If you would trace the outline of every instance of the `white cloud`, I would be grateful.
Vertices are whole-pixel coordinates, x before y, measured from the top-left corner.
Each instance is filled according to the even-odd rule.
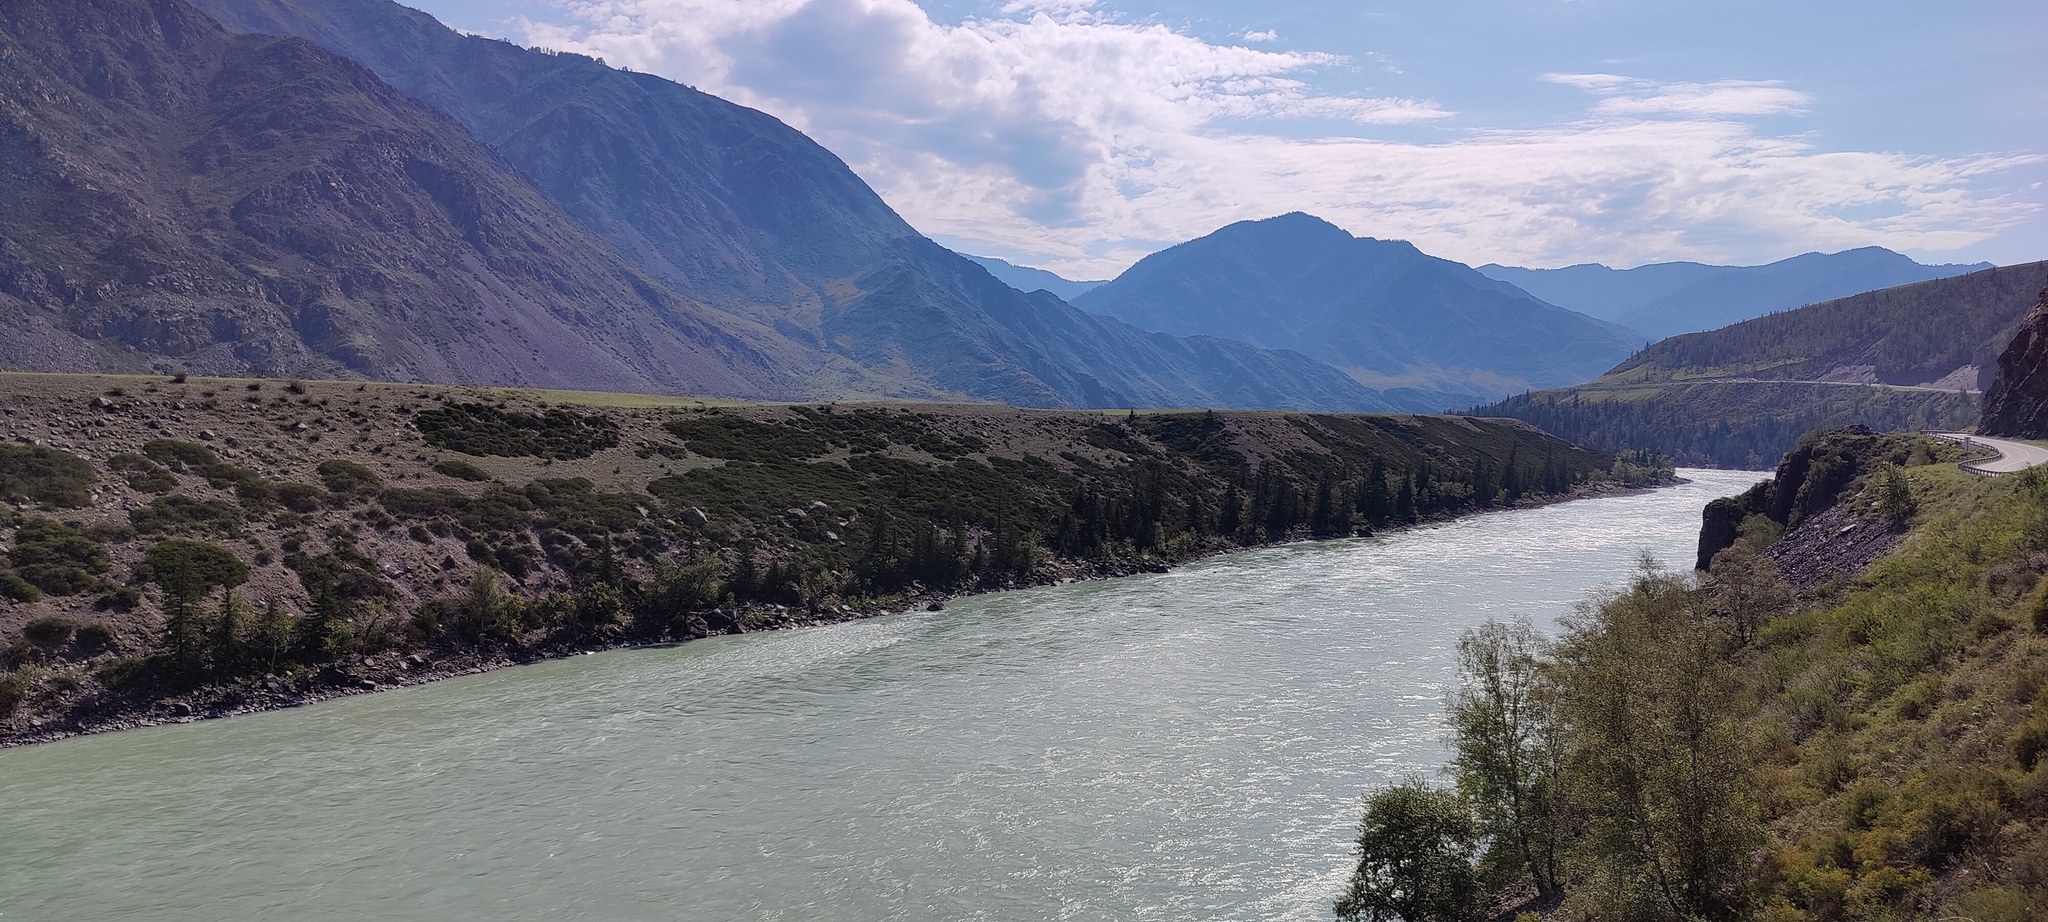
[[[839,153],[917,228],[968,248],[1015,256],[1075,277],[1106,277],[1153,249],[1244,219],[1305,209],[1362,234],[1404,238],[1450,258],[1544,265],[1589,260],[1628,264],[1672,258],[1763,261],[1801,251],[1878,244],[1931,252],[1966,247],[2030,218],[2035,202],[1979,191],[1973,181],[2044,158],[2018,155],[1933,159],[1890,153],[1824,151],[1806,137],[1764,134],[1744,119],[1807,112],[1815,100],[1773,81],[1661,83],[1612,74],[1552,74],[1541,79],[1589,93],[1585,116],[1564,124],[1523,130],[1441,129],[1442,141],[1380,140],[1353,126],[1306,138],[1284,135],[1274,120],[1331,120],[1352,125],[1442,125],[1455,114],[1430,100],[1318,93],[1317,75],[1355,63],[1334,55],[1213,44],[1157,23],[1121,21],[1084,0],[1013,2],[997,17],[936,24],[911,0],[576,0],[573,25],[526,24],[526,39],[671,77],[782,117]],[[1843,211],[1890,215],[1851,221]]]
[[[1256,30],[1244,32],[1242,39],[1248,42],[1260,43],[1276,41],[1279,37],[1276,30],[1268,29],[1266,30]]]
[[[1661,83],[1608,74],[1547,74],[1544,80],[1586,90],[1603,97],[1595,108],[1598,112],[1619,115],[1662,115],[1726,117],[1800,114],[1807,110],[1812,101],[1808,95],[1785,87],[1778,81],[1727,80],[1708,83]]]

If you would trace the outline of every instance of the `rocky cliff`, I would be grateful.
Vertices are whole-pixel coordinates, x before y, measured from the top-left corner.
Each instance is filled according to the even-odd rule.
[[[2026,438],[2048,438],[2048,289],[2044,289],[2039,301],[1997,360],[1997,373],[1986,394],[1979,431],[1986,435]]]
[[[1865,427],[1858,426],[1811,434],[1781,460],[1773,477],[1740,495],[1713,500],[1705,509],[1696,567],[1705,571],[1718,553],[1735,544],[1744,522],[1752,516],[1762,516],[1786,531],[1788,539],[1816,526],[1832,534],[1845,535],[1861,526],[1856,522],[1826,516],[1856,494],[1868,477],[1888,464],[1902,464],[1924,459],[1931,450],[1925,437],[1905,434],[1878,434]],[[1893,545],[1886,543],[1852,568],[1857,569]],[[1779,561],[1781,571],[1787,569],[1786,561]]]

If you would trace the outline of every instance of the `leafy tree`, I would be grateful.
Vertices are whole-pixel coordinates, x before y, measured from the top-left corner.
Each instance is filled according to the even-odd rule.
[[[265,657],[267,670],[274,671],[278,658],[290,649],[294,620],[277,599],[271,598],[266,604],[253,625],[251,641],[255,651]]]
[[[1910,482],[1897,464],[1886,464],[1876,476],[1876,507],[1881,514],[1895,521],[1902,521],[1911,516],[1918,506],[1912,494]]]
[[[1379,792],[1370,799],[1361,826],[1358,863],[1345,892],[1333,907],[1339,919],[1372,922],[1464,922],[1480,918],[1479,884],[1474,859],[1479,843],[1479,831],[1457,794],[1412,780]]]
[[[519,635],[521,623],[520,600],[506,592],[500,583],[498,572],[488,567],[479,567],[473,572],[468,591],[461,604],[462,626],[464,632],[472,642],[512,640]]]
[[[1583,891],[1601,918],[1680,922],[1741,919],[1748,913],[1753,873],[1749,855],[1763,834],[1750,794],[1750,755],[1742,728],[1735,676],[1725,655],[1732,642],[1723,624],[1711,616],[1684,577],[1668,573],[1647,556],[1628,589],[1575,615],[1557,653],[1564,717],[1572,738],[1574,801],[1584,809],[1586,832],[1576,851],[1584,858],[1589,878]]]
[[[1457,738],[1453,764],[1459,792],[1471,802],[1482,834],[1489,843],[1488,864],[1508,873],[1526,874],[1544,900],[1554,899],[1562,890],[1565,807],[1564,763],[1567,749],[1556,711],[1556,690],[1547,683],[1540,661],[1537,635],[1526,619],[1507,622],[1492,621],[1463,635],[1457,648],[1462,680],[1452,697],[1450,718]]]

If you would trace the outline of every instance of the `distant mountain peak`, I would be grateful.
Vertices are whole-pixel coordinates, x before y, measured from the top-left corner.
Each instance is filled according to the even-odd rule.
[[[1628,355],[1639,340],[1624,330],[1546,303],[1511,285],[1495,281],[1460,263],[1429,256],[1409,242],[1356,236],[1316,216],[1294,212],[1262,220],[1242,221],[1144,258],[1116,279],[1075,299],[1078,306],[1122,319],[1140,327],[1178,335],[1211,335],[1301,352],[1343,368],[1367,386],[1405,391],[1417,409],[1441,410],[1468,395],[1502,395],[1527,387],[1588,380]]]

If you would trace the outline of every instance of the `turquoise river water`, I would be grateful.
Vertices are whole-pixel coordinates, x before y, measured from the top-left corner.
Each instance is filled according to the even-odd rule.
[[[0,922],[75,920],[1304,920],[1322,919],[1346,874],[1362,801],[1377,785],[1438,770],[1446,756],[1440,716],[1458,634],[1490,617],[1526,615],[1547,631],[1592,589],[1620,584],[1645,549],[1675,567],[1689,567],[1703,504],[1761,479],[1757,474],[1688,470],[1691,485],[1488,515],[1381,537],[1293,545],[1214,558],[1167,573],[966,598],[939,612],[584,656],[279,712],[83,738],[0,753]]]

